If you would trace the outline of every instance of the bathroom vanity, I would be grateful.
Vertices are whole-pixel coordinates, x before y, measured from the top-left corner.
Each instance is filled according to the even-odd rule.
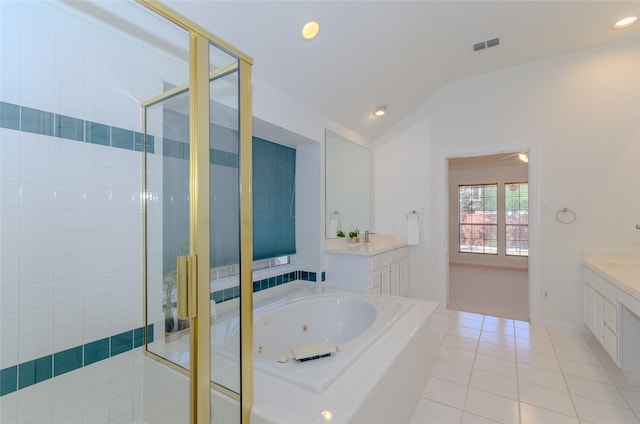
[[[612,359],[625,373],[633,385],[640,386],[640,253],[634,252],[606,253],[598,252],[583,252],[583,312],[584,322]]]
[[[349,248],[343,239],[327,240],[324,253],[325,265],[328,285],[351,290],[402,296],[408,296],[408,249],[405,237],[376,236],[375,240],[369,243],[362,242],[355,246]]]

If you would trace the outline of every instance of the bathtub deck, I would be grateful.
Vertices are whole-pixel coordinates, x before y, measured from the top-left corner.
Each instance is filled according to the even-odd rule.
[[[254,405],[251,412],[251,423],[256,424],[312,423],[387,422],[408,421],[437,359],[438,339],[432,317],[437,306],[435,302],[407,299],[413,305],[394,325],[370,346],[368,350],[322,393],[314,393],[256,370],[254,374]]]

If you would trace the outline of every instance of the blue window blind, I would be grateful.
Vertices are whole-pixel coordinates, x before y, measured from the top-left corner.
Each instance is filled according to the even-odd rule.
[[[253,201],[254,261],[288,255],[295,253],[295,214],[293,210],[296,150],[253,136]],[[239,263],[239,176],[238,131],[211,123],[210,160],[211,267],[216,268]],[[189,229],[189,192],[188,179],[189,171],[188,116],[165,108],[164,112],[163,167],[163,217],[164,273],[175,269],[175,256],[186,254],[183,246],[188,245]]]
[[[296,250],[295,241],[295,216],[294,203],[295,166],[296,150],[255,137],[253,137],[253,236],[254,260],[258,260],[294,254]]]

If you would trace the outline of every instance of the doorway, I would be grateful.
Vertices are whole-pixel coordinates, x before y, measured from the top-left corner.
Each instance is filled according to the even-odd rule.
[[[524,321],[530,321],[529,304],[529,171],[527,150],[514,152],[451,158],[447,159],[448,235],[449,248],[448,263],[448,308]]]

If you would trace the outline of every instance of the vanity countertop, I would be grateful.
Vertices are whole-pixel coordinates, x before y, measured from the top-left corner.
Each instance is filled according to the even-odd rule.
[[[361,242],[354,246],[348,246],[346,242],[343,238],[339,238],[326,240],[324,252],[327,253],[332,253],[365,256],[374,256],[389,251],[407,246],[407,242],[406,237],[400,236],[372,236],[372,241],[368,243]]]
[[[640,252],[585,252],[583,255],[583,264],[593,271],[614,284],[624,291],[638,300],[640,300]]]

